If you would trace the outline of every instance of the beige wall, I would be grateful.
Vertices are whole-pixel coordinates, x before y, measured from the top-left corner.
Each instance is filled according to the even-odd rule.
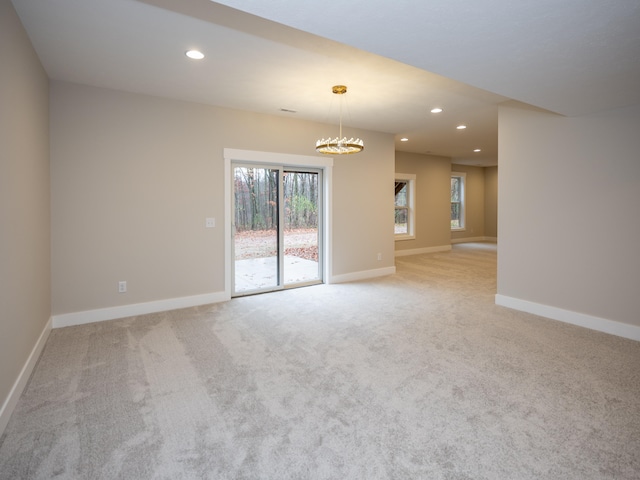
[[[9,393],[50,317],[50,254],[48,106],[48,80],[9,0],[0,0],[0,309],[0,407],[7,399]]]
[[[640,234],[640,216],[636,211],[640,203],[640,107],[614,110],[596,115],[568,118],[516,105],[503,105],[499,111],[499,154],[500,158],[498,228],[500,243],[498,254],[498,293],[505,296],[640,327],[640,256],[637,251]]]
[[[484,168],[484,196],[485,212],[484,235],[488,238],[497,238],[498,232],[497,224],[498,218],[498,166]]]
[[[451,167],[450,158],[403,152],[397,151],[395,155],[395,169],[397,173],[416,174],[415,209],[416,220],[415,233],[415,239],[409,240],[400,240],[395,242],[396,251],[425,249],[450,245],[450,183]]]
[[[299,121],[285,117],[262,115],[54,81],[51,94],[52,230],[53,314],[61,314],[224,291],[224,148],[313,155],[316,138],[335,126]],[[365,150],[361,154],[335,158],[333,172],[333,275],[340,275],[393,266],[393,205],[394,143],[392,135],[355,130],[351,134],[365,139]],[[205,217],[216,217],[216,229],[204,229]],[[128,293],[116,293],[119,280],[128,281]],[[377,253],[382,253],[382,261],[377,261]]]
[[[461,231],[451,231],[451,240],[461,240],[467,238],[471,238],[484,237],[485,223],[485,183],[484,168],[480,167],[452,164],[451,168],[451,172],[462,172],[466,173],[465,199],[465,228]]]

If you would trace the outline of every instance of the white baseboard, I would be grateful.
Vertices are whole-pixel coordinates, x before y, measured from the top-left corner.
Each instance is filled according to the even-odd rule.
[[[0,437],[1,437],[17,404],[20,397],[24,390],[44,347],[52,328],[52,318],[48,319],[40,335],[27,360],[0,410]]]
[[[217,293],[206,294],[162,300],[93,310],[54,315],[52,324],[53,328],[58,328],[85,324],[128,317],[171,310],[215,303],[230,300],[230,295],[226,292],[215,292]]]
[[[584,314],[559,308],[537,303],[502,295],[496,293],[494,302],[498,305],[530,313],[551,319],[622,337],[633,340],[640,341],[640,326],[633,325]]]
[[[403,256],[407,256],[420,254],[442,252],[451,250],[451,245],[441,245],[443,246],[426,247],[414,249],[398,250],[395,251],[395,257]]]
[[[480,237],[476,237],[455,238],[450,239],[452,244],[460,243],[483,242],[492,242],[497,243],[497,237],[493,237],[482,236]]]
[[[379,277],[388,275],[392,275],[396,273],[396,269],[395,266],[377,269],[357,272],[340,275],[336,275],[332,276],[329,282],[333,284],[338,283],[343,283],[352,281],[356,281]]]

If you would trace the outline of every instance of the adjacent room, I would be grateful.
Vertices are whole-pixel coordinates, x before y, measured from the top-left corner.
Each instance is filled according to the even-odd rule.
[[[640,475],[640,293],[640,220],[633,208],[640,203],[640,6],[633,2],[605,3],[489,0],[398,4],[387,0],[300,2],[113,0],[0,0],[0,479],[62,478],[637,479]]]

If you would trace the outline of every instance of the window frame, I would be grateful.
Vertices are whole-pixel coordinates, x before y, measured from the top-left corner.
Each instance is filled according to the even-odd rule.
[[[415,239],[415,205],[416,187],[415,189],[416,178],[416,174],[396,173],[395,176],[395,182],[405,182],[407,188],[406,197],[407,203],[406,207],[395,207],[395,195],[394,198],[394,219],[395,217],[395,212],[397,208],[406,208],[407,212],[407,233],[394,233],[394,237],[396,241],[412,240]],[[394,221],[394,229],[395,227],[395,219]]]
[[[459,217],[460,221],[460,226],[458,227],[451,226],[451,231],[456,232],[462,231],[466,231],[466,172],[451,172],[451,178],[460,178],[460,201],[456,202],[452,201],[449,203],[454,204],[460,204],[460,213]]]

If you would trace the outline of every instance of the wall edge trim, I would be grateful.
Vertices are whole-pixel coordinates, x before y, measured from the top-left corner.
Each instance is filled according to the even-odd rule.
[[[501,306],[533,314],[554,320],[563,322],[609,334],[618,336],[636,341],[640,341],[640,326],[633,325],[590,315],[512,297],[499,294],[495,294],[495,304]]]
[[[333,275],[329,283],[343,283],[352,281],[356,281],[369,279],[383,276],[392,275],[396,273],[396,266],[390,267],[384,267],[384,268],[355,272],[339,275]]]
[[[0,410],[0,437],[2,436],[9,422],[11,416],[23,392],[43,350],[52,328],[52,317],[49,317],[27,360],[12,387]]]
[[[479,236],[481,237],[474,237],[452,238],[451,241],[452,244],[461,243],[485,242],[490,242],[497,243],[497,237]]]
[[[451,245],[440,245],[442,246],[424,247],[415,249],[395,250],[395,257],[415,255],[427,253],[432,253],[448,251],[452,249]]]
[[[91,310],[54,315],[52,324],[53,328],[60,328],[129,317],[178,309],[191,307],[226,301],[230,300],[230,293],[225,291],[192,296],[181,297],[141,303]]]

